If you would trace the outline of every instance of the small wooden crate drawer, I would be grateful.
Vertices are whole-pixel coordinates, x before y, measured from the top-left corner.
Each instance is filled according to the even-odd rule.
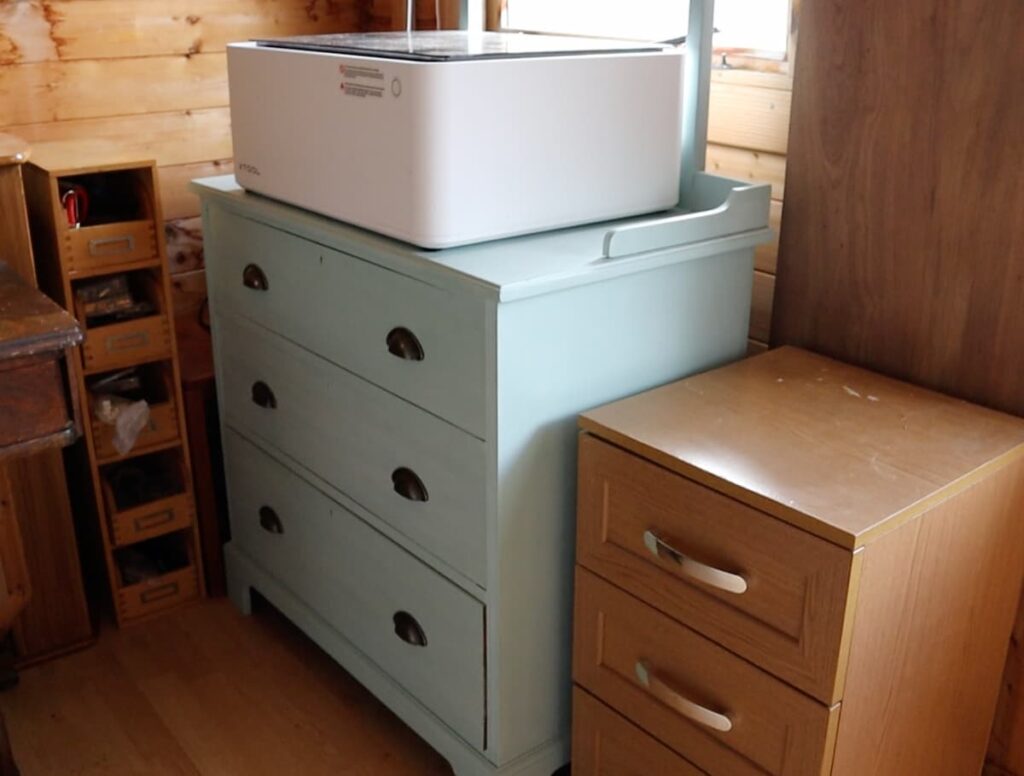
[[[582,689],[574,687],[573,696],[572,770],[574,776],[705,776],[705,772],[700,770]]]
[[[580,438],[578,516],[578,563],[827,704],[841,698],[841,644],[849,625],[847,604],[854,554],[838,547],[585,433]]]
[[[158,253],[155,225],[151,219],[146,219],[67,229],[64,233],[62,248],[70,277],[119,267],[157,257]]]
[[[199,592],[198,571],[195,565],[188,566],[132,585],[121,587],[117,592],[116,598],[119,611],[123,620],[139,619],[197,598]]]
[[[144,504],[134,508],[118,512],[113,510],[109,511],[109,517],[113,542],[117,546],[124,546],[192,526],[195,514],[192,494],[183,493],[178,495]],[[108,510],[112,499],[108,494]]]
[[[146,317],[87,330],[83,351],[83,358],[86,371],[91,372],[107,370],[140,362],[168,358],[171,352],[171,333],[167,317],[163,314]]]
[[[167,401],[149,406],[149,420],[136,439],[133,450],[141,450],[176,440],[179,435],[178,416],[174,401]],[[92,424],[93,441],[97,458],[103,461],[117,458],[121,456],[113,445],[114,427],[97,421],[93,417]]]
[[[575,682],[713,776],[819,776],[830,758],[833,741],[830,733],[838,722],[839,705],[830,708],[801,693],[582,568],[577,568],[573,672]]]

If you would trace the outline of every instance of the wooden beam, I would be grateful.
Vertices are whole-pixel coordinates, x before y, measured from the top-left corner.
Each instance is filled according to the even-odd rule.
[[[158,3],[135,0],[18,0],[14,2],[0,2],[0,65],[34,62],[157,56],[172,54],[185,55],[223,51],[227,43],[263,37],[348,31],[359,29],[360,9],[356,0],[209,0],[164,0]]]
[[[0,126],[10,127],[25,124],[227,106],[228,102],[226,59],[223,53],[190,56],[169,56],[62,62],[44,62],[0,67]]]

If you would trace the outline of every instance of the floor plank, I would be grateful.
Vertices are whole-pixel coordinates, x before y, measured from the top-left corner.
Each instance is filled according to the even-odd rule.
[[[0,695],[0,704],[23,776],[98,776],[106,773],[121,776],[252,776],[288,774],[354,776],[430,776],[452,773],[443,760],[324,653],[268,605],[245,619],[226,600],[218,598],[125,630],[106,629],[94,648],[22,672],[20,686]]]

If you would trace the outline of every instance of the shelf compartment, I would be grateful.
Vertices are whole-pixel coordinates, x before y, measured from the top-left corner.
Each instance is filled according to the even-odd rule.
[[[116,598],[118,608],[123,621],[142,619],[148,616],[198,598],[198,571],[195,565],[188,566],[135,584],[122,587],[117,591]]]
[[[64,233],[61,245],[69,276],[73,278],[108,270],[114,271],[141,261],[158,258],[157,236],[153,220],[129,221],[67,229]]]
[[[168,361],[138,365],[135,369],[141,386],[136,390],[126,393],[93,388],[107,375],[102,375],[88,381],[89,407],[89,417],[95,454],[102,464],[142,454],[153,448],[174,442],[180,439],[178,409],[174,401],[174,395]],[[95,406],[100,397],[108,394],[131,401],[144,400],[149,404],[149,420],[138,436],[132,449],[123,456],[118,453],[113,443],[114,427],[96,419]],[[113,372],[114,377],[120,372]]]
[[[147,454],[104,466],[100,473],[101,487],[113,545],[122,547],[191,526],[195,517],[194,503],[184,466],[181,448]]]
[[[189,531],[168,534],[127,548],[115,549],[114,560],[117,567],[118,588],[115,592],[115,601],[121,621],[139,620],[199,597],[199,581],[194,549]]]
[[[95,286],[97,281],[87,283],[80,280],[74,285],[76,317],[85,325],[86,334],[82,349],[84,368],[88,375],[144,362],[172,358],[172,329],[167,316],[166,301],[158,271],[141,270],[124,273],[123,277],[114,275],[102,282],[111,283],[121,282],[129,288],[131,301],[142,303],[150,303],[152,311],[140,317],[114,322],[100,322],[88,312],[90,303],[79,298],[86,287]]]

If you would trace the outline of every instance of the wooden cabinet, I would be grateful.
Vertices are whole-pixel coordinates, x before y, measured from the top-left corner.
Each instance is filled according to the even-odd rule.
[[[981,771],[1024,563],[1024,422],[792,348],[784,348],[588,412],[581,418],[574,664],[575,695],[574,760],[582,776],[605,773],[603,762],[621,760],[642,734],[711,776],[739,774],[897,776],[913,773],[956,776]]]
[[[92,643],[93,628],[86,602],[72,513],[60,450],[48,450],[1,464],[0,480],[9,484],[3,488],[1,512],[7,512],[8,531],[17,530],[23,543],[27,575],[32,581],[32,596],[14,624],[14,639],[18,663],[23,666]],[[31,153],[25,144],[13,136],[0,134],[0,258],[28,284],[36,286],[36,279],[23,184],[23,168]]]
[[[596,225],[441,251],[420,250],[241,190],[229,177],[199,181],[233,540],[225,548],[229,594],[245,610],[254,589],[287,615],[447,759],[458,776],[548,776],[569,759],[571,608],[576,417],[581,410],[741,356],[745,352],[752,254],[763,233],[727,218],[697,230],[696,242],[653,250],[650,241],[601,259],[610,225]],[[721,193],[734,184],[717,180]]]
[[[36,266],[43,290],[78,317],[86,336],[79,353],[79,388],[85,414],[84,481],[76,482],[81,516],[88,517],[90,500],[96,518],[102,556],[118,624],[135,621],[201,596],[203,587],[190,464],[179,379],[156,165],[121,158],[116,150],[92,146],[86,151],[72,143],[41,146],[26,169],[26,189],[36,255]],[[130,447],[117,447],[113,426],[99,419],[104,402],[135,402],[142,399],[150,406],[149,418]]]

